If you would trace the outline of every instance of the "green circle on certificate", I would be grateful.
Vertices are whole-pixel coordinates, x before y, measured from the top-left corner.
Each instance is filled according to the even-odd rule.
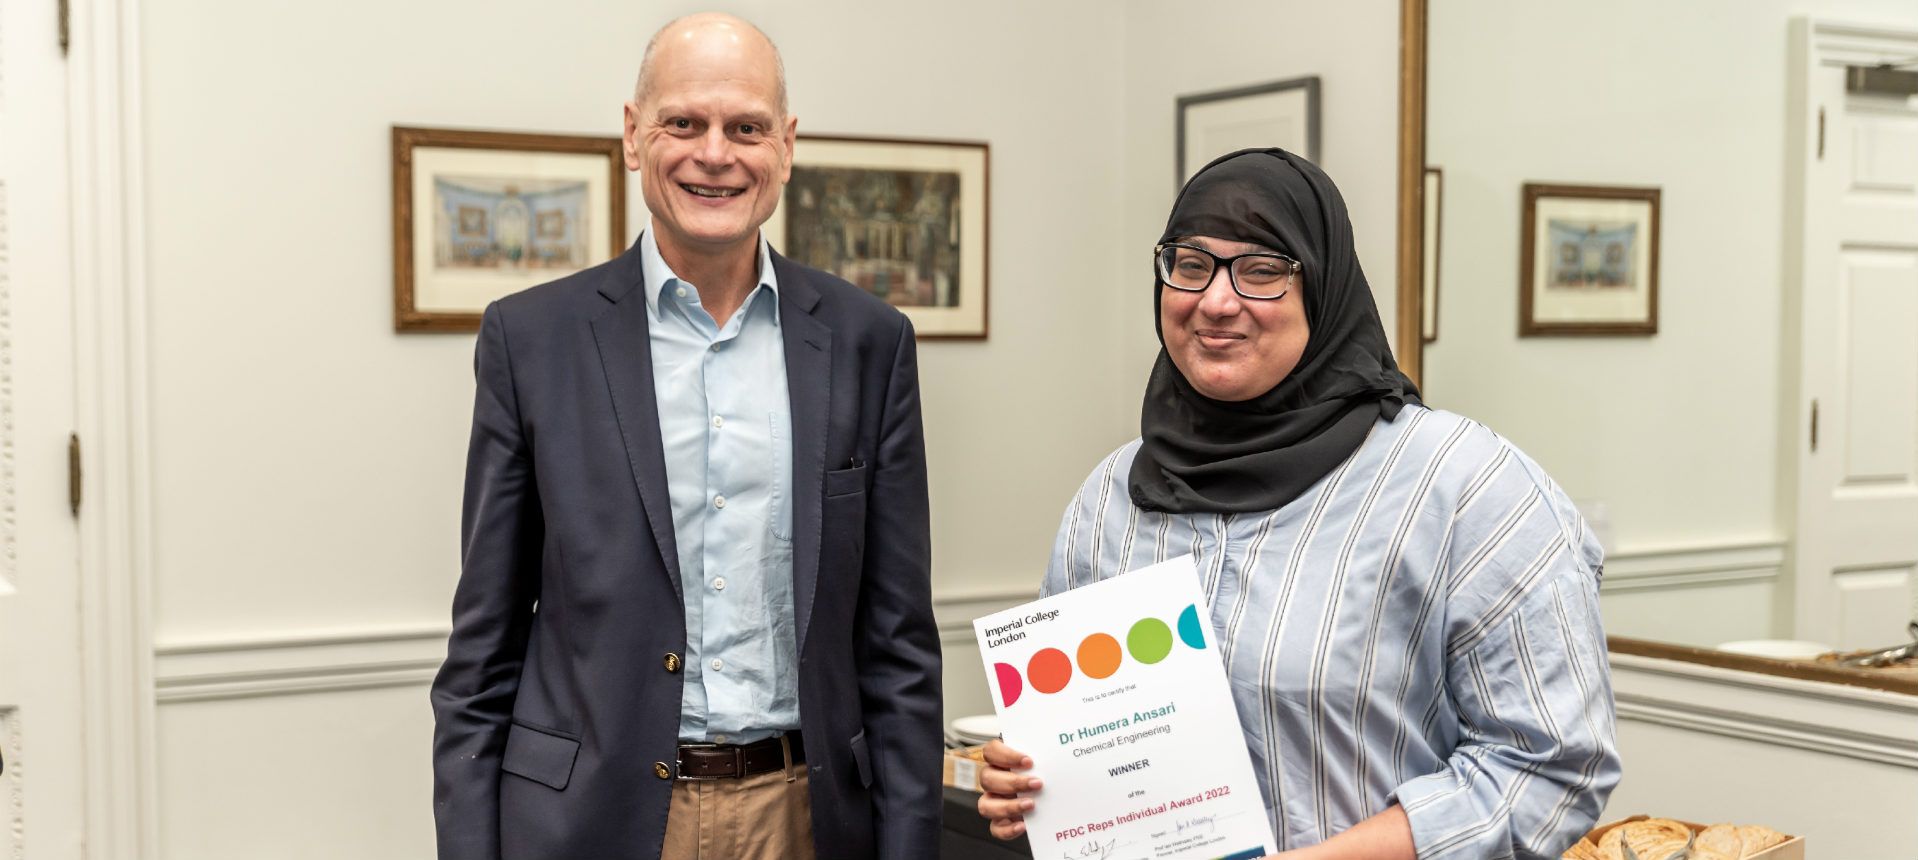
[[[1128,650],[1134,659],[1143,664],[1153,664],[1162,660],[1170,653],[1173,643],[1172,632],[1168,625],[1155,618],[1146,618],[1134,624],[1127,635]]]

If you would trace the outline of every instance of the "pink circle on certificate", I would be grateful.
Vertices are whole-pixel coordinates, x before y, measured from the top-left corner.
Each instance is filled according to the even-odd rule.
[[[1003,706],[1008,707],[1017,701],[1023,689],[1021,677],[1015,668],[1005,663],[995,663],[995,670],[1002,698]]]

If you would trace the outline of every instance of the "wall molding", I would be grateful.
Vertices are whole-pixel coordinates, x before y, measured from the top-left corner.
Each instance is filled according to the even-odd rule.
[[[0,179],[0,594],[10,589],[17,573],[17,516],[14,423],[14,390],[12,368],[12,297],[8,186]]]
[[[352,628],[316,629],[297,632],[240,632],[168,639],[155,646],[155,699],[162,705],[424,685],[430,683],[444,658],[450,627],[437,623],[414,623]],[[972,619],[1030,601],[1038,596],[1035,589],[1006,589],[935,596],[933,603],[941,645],[970,646],[974,641]]]
[[[171,639],[154,647],[156,700],[166,704],[429,684],[444,655],[448,626],[434,622],[280,633],[247,632]],[[1602,593],[1775,582],[1785,559],[1784,541],[1773,539],[1617,552],[1608,558]],[[934,596],[934,613],[941,644],[948,647],[973,645],[972,620],[1037,598],[1037,586],[947,593]],[[1651,721],[1682,720],[1668,708],[1620,695],[1620,714]],[[1695,720],[1701,727],[1711,721],[1707,714]]]
[[[437,622],[351,628],[317,629],[291,633],[246,632],[170,639],[154,647],[156,701],[171,704],[430,684],[444,655],[449,628]],[[1776,580],[1784,560],[1784,541],[1764,540],[1617,552],[1608,558],[1603,593],[1667,588],[1693,588]],[[971,646],[975,640],[971,620],[1038,598],[1037,586],[943,593],[932,598],[940,643],[948,648]],[[1620,713],[1652,721],[1681,719],[1649,702],[1629,702],[1621,696]]]
[[[1607,556],[1601,588],[1603,594],[1653,589],[1692,588],[1748,583],[1773,583],[1779,579],[1786,557],[1785,541],[1781,539],[1758,540],[1618,551]]]
[[[1781,746],[1918,770],[1918,697],[1862,688],[1614,652],[1611,656],[1617,718],[1743,740],[1767,746]]]
[[[933,600],[935,616],[942,645],[973,645],[977,643],[972,623],[974,619],[1037,599],[1039,590],[1036,585],[1030,588],[1004,589],[935,596]]]
[[[365,628],[309,631],[291,635],[242,633],[166,642],[155,647],[156,669],[155,697],[161,705],[429,684],[442,661],[450,629],[442,624],[415,624]]]
[[[448,625],[429,623],[362,628],[316,629],[293,634],[277,633],[249,633],[170,640],[156,645],[154,654],[161,659],[210,654],[226,654],[333,646],[367,645],[409,642],[422,639],[435,639],[442,642],[451,634]]]
[[[152,567],[153,537],[150,370],[143,99],[142,0],[71,0],[67,81],[70,208],[75,328],[76,429],[84,441],[83,503],[79,515],[80,646],[83,658],[87,856],[119,860],[146,860],[159,851],[156,705],[154,699]]]
[[[0,752],[4,752],[5,770],[0,775],[0,796],[5,802],[0,814],[5,823],[5,837],[0,840],[0,848],[7,848],[6,856],[11,860],[25,860],[25,820],[24,816],[25,794],[22,728],[19,709],[15,707],[0,706]]]
[[[1616,715],[1621,720],[1633,720],[1740,739],[1770,746],[1785,746],[1821,753],[1918,769],[1918,742],[1847,730],[1829,726],[1773,719],[1758,714],[1731,712],[1620,692],[1616,700]]]

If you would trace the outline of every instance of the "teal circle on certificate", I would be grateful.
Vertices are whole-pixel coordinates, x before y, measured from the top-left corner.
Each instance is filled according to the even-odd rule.
[[[1205,640],[1195,604],[1191,604],[1181,613],[1178,623],[1178,630],[1180,638],[1185,644],[1194,649],[1203,650],[1205,646]]]
[[[1127,635],[1128,650],[1134,659],[1143,664],[1154,664],[1161,661],[1170,653],[1173,642],[1171,629],[1161,620],[1154,618],[1145,618],[1133,625]]]

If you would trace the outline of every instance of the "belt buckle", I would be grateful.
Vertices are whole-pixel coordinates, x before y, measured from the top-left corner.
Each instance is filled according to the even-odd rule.
[[[735,745],[733,749],[733,773],[724,775],[707,776],[691,775],[684,772],[683,761],[675,755],[675,775],[677,780],[694,781],[716,781],[724,779],[744,777],[745,773],[744,751],[743,747]],[[678,749],[692,748],[699,749],[720,749],[720,744],[708,742],[686,743],[678,744]]]

